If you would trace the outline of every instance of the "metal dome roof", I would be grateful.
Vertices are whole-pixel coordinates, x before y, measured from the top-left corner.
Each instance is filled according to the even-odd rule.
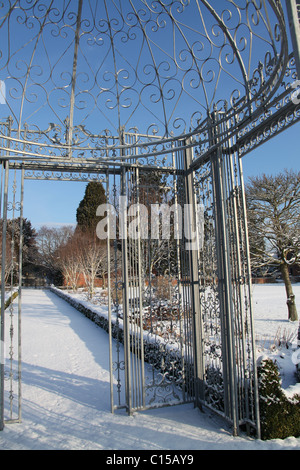
[[[100,144],[93,141],[93,135],[120,136],[121,130],[142,135],[149,139],[158,136],[169,139],[194,132],[214,109],[225,110],[236,119],[243,119],[267,102],[276,91],[282,79],[288,58],[287,42],[281,3],[273,0],[57,0],[10,0],[2,3],[0,10],[0,77],[6,98],[0,110],[2,120],[11,115],[22,141],[27,129],[52,129],[51,144],[60,143],[64,139],[74,146],[80,139],[79,134],[85,132],[91,148]]]

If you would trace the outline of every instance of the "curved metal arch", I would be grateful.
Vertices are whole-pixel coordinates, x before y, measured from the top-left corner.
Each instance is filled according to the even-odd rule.
[[[249,91],[250,93],[247,74],[245,68],[245,66],[240,53],[237,49],[235,45],[235,43],[230,33],[225,26],[224,22],[223,21],[219,16],[217,13],[207,1],[208,0],[202,0],[202,2],[210,12],[212,15],[217,21],[221,28],[223,32],[226,36],[233,50],[237,57],[244,80],[245,84],[246,93],[246,97],[249,101]]]
[[[38,33],[33,52],[32,52],[27,71],[26,76],[24,88],[24,91],[22,95],[18,123],[18,135],[20,134],[21,128],[23,109],[28,80],[31,67],[35,54],[37,46],[44,26],[47,18],[47,15],[45,15],[44,20],[40,28],[40,29],[39,33]],[[54,0],[52,0],[49,7],[47,11],[49,12],[53,3]]]
[[[160,89],[162,89],[161,83],[160,76],[158,72],[158,68],[156,64],[156,61],[150,46],[149,39],[147,36],[146,32],[141,22],[137,12],[131,0],[130,1],[130,3],[134,10],[138,19],[139,24],[141,29],[143,33],[143,36],[147,44],[148,48],[152,61],[155,71],[156,77],[158,81]],[[161,97],[163,113],[165,127],[167,130],[167,117],[166,112],[165,101],[162,93],[161,92]]]
[[[25,66],[25,74],[10,78],[15,84],[7,103],[18,124],[19,134],[23,125],[24,106],[31,101],[28,92],[33,93],[32,101],[37,100],[38,104],[33,111],[33,117],[43,109],[49,109],[61,123],[68,119],[66,142],[69,147],[73,145],[73,128],[81,123],[75,113],[81,108],[86,110],[90,119],[97,110],[119,133],[136,118],[141,121],[141,115],[151,143],[150,129],[159,132],[162,138],[181,138],[204,127],[205,115],[201,118],[200,107],[205,114],[213,112],[214,98],[219,101],[219,106],[227,108],[226,118],[240,114],[245,118],[249,118],[254,109],[263,108],[276,92],[282,80],[287,60],[287,41],[282,7],[274,0],[255,2],[245,0],[241,6],[233,1],[213,4],[207,0],[198,0],[193,4],[189,1],[162,1],[129,0],[119,4],[115,0],[108,5],[106,1],[96,2],[94,7],[84,8],[87,4],[83,1],[64,3],[62,11],[58,12],[56,0],[30,2],[21,0],[13,2],[3,17],[1,25],[7,22],[8,34],[13,22],[12,14],[18,7],[20,15],[13,25],[26,29],[27,35],[32,29],[33,33],[27,42],[12,53],[0,70],[0,74],[15,67]],[[106,37],[109,42],[109,48],[104,50],[105,57],[94,68],[85,54],[83,41],[93,43],[92,51],[104,43]],[[265,65],[252,61],[253,36],[270,46],[273,51],[264,58]],[[138,50],[139,57],[136,64],[130,64],[130,56],[121,56],[123,43],[128,47],[138,43],[137,31],[141,32],[143,41]],[[64,43],[63,53],[51,63],[51,45],[44,45],[47,38],[59,39],[58,44]],[[227,90],[220,101],[219,87],[226,76],[230,83],[243,85],[244,95],[240,89]],[[279,47],[277,52],[269,17],[270,11],[277,18],[280,34],[276,37]],[[157,44],[161,31],[168,38],[166,19],[171,22],[171,46]],[[54,77],[62,61],[68,62],[72,45],[74,46],[69,72],[62,67],[60,75],[61,83]],[[147,49],[153,68],[153,78],[146,79],[148,64],[142,61],[142,55]],[[45,73],[38,63],[40,43],[47,63]],[[203,29],[196,29],[190,16],[193,12],[197,12]],[[261,20],[267,32],[267,38],[260,37],[255,29]],[[33,46],[28,62],[21,63],[20,54],[27,51],[28,45]],[[77,88],[81,73],[92,83],[85,88]],[[20,95],[19,118],[12,107],[17,105],[16,100],[10,103],[19,89]],[[84,95],[92,101],[92,108],[84,108],[80,101]],[[57,92],[62,93],[63,103],[53,104],[52,97]],[[209,48],[202,57],[197,53],[196,47],[205,49],[205,37]],[[89,71],[80,70],[78,59],[85,60]],[[35,66],[41,68],[34,73],[46,74],[42,81],[33,76]],[[112,58],[112,70],[106,69],[106,59]],[[239,38],[239,29],[244,27],[247,31]],[[239,16],[233,25],[229,24],[235,14]],[[250,34],[249,55],[247,49],[247,34]],[[192,108],[187,112],[184,108],[185,101]],[[222,64],[222,55],[227,47],[226,56]],[[222,38],[217,41],[219,31],[222,31]],[[107,73],[110,73],[111,82],[107,82]],[[237,65],[242,79],[237,77]],[[45,95],[43,103],[38,94]],[[134,66],[142,68],[142,75]],[[215,75],[217,83],[210,83]],[[248,56],[244,58],[241,52],[247,52]],[[66,81],[65,71],[71,78]],[[64,112],[69,108],[69,118]],[[238,40],[244,43],[242,47],[238,44]],[[207,12],[209,21],[205,24]],[[195,125],[190,123],[196,117]],[[103,83],[98,81],[101,74]],[[65,45],[64,36],[69,41]],[[227,98],[231,106],[226,106]],[[214,63],[218,70],[213,71]],[[233,56],[228,60],[229,52]],[[245,63],[248,59],[248,71]],[[101,14],[103,7],[106,14]],[[117,121],[113,116],[116,112]],[[175,50],[178,45],[181,49]]]

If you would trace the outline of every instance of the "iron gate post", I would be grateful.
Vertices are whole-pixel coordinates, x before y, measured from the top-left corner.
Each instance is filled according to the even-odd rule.
[[[125,387],[126,405],[129,416],[132,413],[131,379],[130,345],[130,336],[129,313],[129,286],[128,275],[129,271],[128,266],[128,251],[127,228],[127,210],[126,193],[127,195],[126,186],[126,170],[123,166],[121,174],[121,192],[122,200],[120,210],[120,220],[122,251],[122,279],[123,301],[123,314],[124,336],[124,349],[125,371]]]
[[[0,324],[1,332],[1,345],[0,368],[1,381],[0,388],[1,401],[0,406],[0,430],[3,430],[4,426],[4,367],[5,357],[4,345],[5,337],[4,333],[5,323],[5,276],[6,254],[6,242],[7,220],[8,192],[9,170],[9,160],[5,160],[5,175],[4,186],[2,220],[2,253],[1,280],[1,320]]]
[[[254,414],[256,422],[256,434],[258,439],[262,438],[261,437],[261,431],[260,416],[259,401],[258,378],[257,373],[256,350],[255,344],[254,325],[253,313],[252,298],[252,278],[251,267],[250,250],[248,230],[247,214],[246,199],[243,173],[242,162],[241,158],[238,157],[238,170],[240,175],[241,187],[242,213],[243,212],[245,232],[244,234],[245,240],[246,262],[246,273],[248,280],[248,298],[250,314],[251,345],[252,351],[252,357],[253,377],[254,399]]]
[[[21,174],[20,199],[20,224],[19,247],[19,268],[18,291],[18,330],[17,334],[18,340],[17,346],[18,354],[18,421],[21,422],[22,414],[22,382],[21,378],[22,370],[22,336],[21,332],[22,324],[22,291],[23,269],[22,270],[23,262],[23,244],[24,240],[23,229],[23,212],[24,190],[24,168],[22,165]]]
[[[213,186],[215,206],[215,216],[217,260],[218,284],[218,289],[220,309],[221,332],[222,342],[223,373],[224,389],[224,410],[225,414],[232,422],[234,435],[238,434],[238,405],[237,380],[234,335],[234,312],[232,290],[232,278],[230,257],[228,225],[226,205],[226,181],[224,163],[224,158],[222,146],[218,145],[216,152],[211,157],[211,161]],[[213,141],[218,142],[218,113],[215,111],[213,115],[214,129]]]
[[[138,275],[138,297],[139,299],[138,304],[140,323],[140,350],[141,372],[141,378],[140,376],[141,384],[141,405],[143,409],[146,403],[145,396],[145,385],[144,356],[144,350],[143,327],[143,286],[142,263],[141,236],[140,232],[137,241],[137,245],[138,269],[137,267]],[[137,166],[136,171],[137,197],[139,227],[141,228],[142,220],[141,222],[140,203],[140,178],[139,169]]]
[[[110,381],[110,396],[111,412],[114,413],[113,383],[113,366],[112,343],[112,310],[111,287],[111,257],[110,242],[111,234],[110,217],[110,213],[111,209],[108,203],[110,190],[109,183],[109,175],[107,170],[106,175],[106,191],[107,213],[107,267],[107,288],[108,296],[107,294],[108,302],[108,316],[109,350],[109,359]]]
[[[184,165],[185,181],[185,198],[186,204],[185,209],[188,213],[183,223],[188,223],[187,231],[189,243],[189,250],[188,254],[189,262],[190,288],[191,307],[193,324],[192,325],[193,331],[194,371],[195,406],[200,407],[204,400],[204,374],[205,376],[202,326],[200,299],[199,269],[198,250],[199,243],[198,236],[198,229],[196,217],[196,204],[193,177],[193,173],[190,169],[193,158],[193,151],[192,147],[188,147],[185,151]],[[195,240],[192,240],[192,233],[195,237]],[[184,144],[188,144],[187,140]]]

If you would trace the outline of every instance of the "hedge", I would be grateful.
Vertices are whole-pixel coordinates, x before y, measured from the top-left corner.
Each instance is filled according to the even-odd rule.
[[[261,426],[261,434],[263,440],[274,439],[284,439],[291,436],[300,437],[300,394],[295,394],[290,400],[285,394],[281,386],[281,382],[279,370],[276,364],[270,359],[263,360],[258,368],[259,394]]]

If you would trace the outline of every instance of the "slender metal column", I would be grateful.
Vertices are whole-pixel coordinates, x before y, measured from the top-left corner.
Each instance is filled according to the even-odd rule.
[[[192,161],[192,148],[188,148],[185,152],[184,168],[185,172],[185,193],[186,200],[185,211],[188,211],[187,217],[185,217],[185,223],[188,223],[188,227],[185,227],[187,235],[189,233],[188,249],[190,281],[190,287],[191,305],[193,324],[193,329],[194,367],[195,404],[198,408],[204,400],[204,376],[205,372],[204,367],[203,336],[200,302],[198,262],[198,247],[199,243],[197,231],[198,230],[196,218],[196,205],[193,180],[193,172],[189,171]],[[192,234],[195,234],[195,239],[192,240]]]
[[[138,304],[140,324],[139,334],[140,336],[140,344],[141,378],[141,404],[144,409],[145,405],[145,382],[144,359],[144,350],[143,327],[143,287],[142,264],[141,241],[141,226],[142,222],[141,219],[140,208],[138,208],[138,218],[140,230],[139,235],[137,241],[137,260],[138,280],[139,300]],[[139,206],[140,202],[139,176],[139,169],[137,166],[136,171],[137,197],[137,203]]]
[[[22,281],[23,273],[22,269],[23,259],[23,212],[24,190],[24,169],[22,166],[21,175],[21,181],[20,204],[20,229],[19,252],[19,284],[18,288],[19,292],[18,299],[18,359],[18,421],[21,422],[22,414],[22,350],[22,288]]]
[[[228,228],[230,232],[230,243],[229,247],[231,262],[231,286],[233,298],[233,310],[232,315],[234,351],[236,362],[237,389],[239,417],[247,420],[247,426],[249,426],[250,419],[249,400],[249,382],[247,378],[249,371],[249,365],[247,360],[246,331],[246,308],[245,304],[243,290],[246,280],[243,281],[245,270],[245,263],[243,250],[245,235],[243,231],[245,224],[244,214],[240,202],[240,177],[237,166],[235,167],[234,153],[232,150],[232,139],[228,138],[223,150],[224,156],[224,169],[226,186],[227,210]],[[222,132],[224,133],[230,129],[230,123],[225,121],[222,125]],[[244,407],[241,405],[244,401]]]
[[[4,163],[2,160],[1,165],[1,174],[0,191],[0,218],[2,218],[2,204],[3,188],[3,183],[4,167]]]
[[[238,163],[241,185],[241,190],[242,208],[244,216],[245,224],[245,244],[246,250],[247,264],[246,268],[248,281],[248,298],[250,314],[251,342],[253,358],[253,365],[254,406],[256,422],[256,428],[257,438],[260,439],[261,437],[260,413],[259,406],[258,379],[257,374],[256,351],[254,328],[253,310],[252,301],[252,279],[250,259],[250,251],[248,231],[247,216],[247,212],[245,192],[243,172],[242,166],[242,162],[241,158],[238,158]]]
[[[232,420],[235,436],[238,432],[238,421],[237,404],[236,381],[235,360],[233,336],[233,317],[231,279],[227,228],[227,224],[225,208],[225,201],[223,195],[223,174],[222,161],[219,155],[217,155],[213,162],[214,185],[215,195],[216,223],[216,236],[218,259],[218,284],[220,308],[220,314],[222,330],[222,346],[223,372],[225,399],[225,414]]]
[[[238,435],[238,401],[237,388],[236,365],[234,339],[234,309],[232,303],[232,281],[230,257],[230,252],[226,206],[226,181],[224,164],[222,152],[220,145],[211,159],[212,169],[215,207],[216,242],[217,248],[218,278],[218,285],[220,309],[220,315],[222,335],[222,350],[225,411],[225,415],[232,420],[233,426],[233,434]],[[216,142],[218,129],[217,122],[218,117],[217,112],[214,115],[216,125],[214,139]]]
[[[110,239],[111,235],[110,218],[110,208],[108,204],[107,221],[107,279],[108,287],[107,285],[108,293],[108,320],[109,326],[108,324],[109,330],[109,358],[110,380],[110,394],[111,412],[114,413],[114,408],[113,385],[113,367],[112,344],[112,315],[111,317],[112,310],[111,287],[111,262]],[[109,202],[109,175],[107,171],[106,176],[106,195],[107,205]]]
[[[3,430],[4,426],[4,363],[5,359],[4,354],[4,345],[5,337],[4,333],[5,323],[5,276],[6,254],[6,242],[7,220],[8,192],[9,170],[9,162],[7,159],[5,162],[5,176],[4,187],[3,204],[3,208],[2,215],[3,213],[2,226],[2,255],[1,278],[1,320],[0,324],[1,332],[0,336],[1,342],[0,370],[0,413],[0,430]]]
[[[122,235],[122,272],[123,304],[123,314],[124,336],[124,345],[125,367],[125,378],[126,398],[126,402],[128,414],[132,413],[131,377],[130,345],[129,310],[129,301],[128,262],[127,223],[127,205],[125,201],[126,197],[126,170],[123,166],[121,176],[121,194],[123,198],[123,207],[120,207],[120,220]]]
[[[78,55],[80,35],[81,19],[83,3],[83,0],[78,0],[77,22],[76,25],[75,39],[74,54],[73,58],[72,79],[72,85],[70,101],[70,113],[69,124],[67,134],[67,142],[69,146],[69,157],[72,158],[72,141],[73,133],[74,117],[75,97],[75,93],[76,79],[77,69]]]

